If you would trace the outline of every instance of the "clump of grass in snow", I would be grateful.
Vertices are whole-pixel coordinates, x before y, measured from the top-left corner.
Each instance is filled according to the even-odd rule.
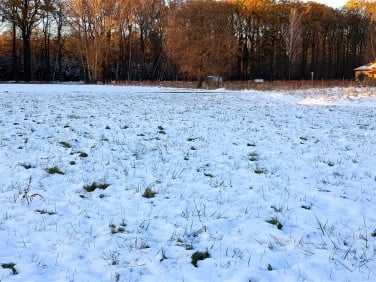
[[[93,192],[94,190],[99,189],[105,190],[109,185],[110,184],[102,183],[98,183],[94,181],[92,184],[84,186],[84,190],[86,190],[88,192]]]
[[[26,163],[19,163],[19,165],[23,167],[28,170],[29,169],[33,167],[29,164],[27,163]]]
[[[274,269],[271,264],[268,264],[267,269],[269,271],[273,271]]]
[[[166,133],[165,129],[161,126],[158,126],[158,131],[159,129],[158,133],[161,134],[166,134]]]
[[[2,268],[7,269],[11,269],[13,274],[14,275],[18,274],[18,272],[15,267],[16,264],[11,262],[12,263],[5,263],[1,264]]]
[[[125,228],[121,226],[119,227],[118,227],[114,224],[110,224],[109,226],[111,230],[111,233],[114,234],[119,233],[123,233],[125,232]]]
[[[118,265],[119,263],[119,259],[120,253],[117,251],[107,251],[109,252],[104,252],[102,258],[107,261],[109,265]]]
[[[284,227],[283,226],[281,222],[279,221],[277,217],[275,217],[271,218],[272,219],[265,221],[268,223],[274,225],[280,230]]]
[[[166,251],[163,247],[161,250],[161,257],[160,262],[164,261],[165,260],[169,258],[166,256]]]
[[[50,174],[59,174],[64,175],[64,174],[57,166],[53,166],[55,167],[47,168],[46,171]]]
[[[279,206],[278,207],[274,205],[271,206],[271,207],[274,211],[279,213],[282,212],[283,208]]]
[[[156,193],[156,192],[152,190],[152,189],[148,187],[149,188],[146,188],[142,196],[142,197],[147,198],[154,198]]]
[[[309,205],[303,204],[305,205],[301,205],[301,208],[308,210],[312,209],[311,208],[311,205]]]
[[[263,174],[267,173],[267,170],[264,168],[259,167],[257,166],[254,170],[255,173],[258,174]]]
[[[41,209],[38,209],[34,211],[37,212],[41,214],[45,214],[52,215],[56,214],[56,212],[50,211],[48,211],[44,209],[40,210]]]
[[[255,152],[250,153],[248,155],[248,159],[253,162],[258,161],[259,159],[259,155]]]
[[[194,265],[195,267],[199,266],[197,264],[199,260],[203,260],[211,257],[210,256],[210,255],[208,251],[202,252],[198,251],[194,253],[193,253],[191,257],[191,261],[192,265]]]
[[[84,158],[88,157],[88,154],[84,152],[79,152],[79,157]]]
[[[63,142],[58,142],[65,148],[71,148],[72,147],[71,144],[65,141],[61,141]]]
[[[177,246],[179,246],[183,247],[187,250],[193,250],[193,248],[192,244],[187,243],[182,240],[181,238],[177,238]]]

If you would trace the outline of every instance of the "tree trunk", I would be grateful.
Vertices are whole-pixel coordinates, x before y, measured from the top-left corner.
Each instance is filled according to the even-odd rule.
[[[22,35],[23,41],[23,51],[24,59],[23,57],[24,65],[24,79],[27,83],[28,82],[31,80],[31,47],[30,37],[28,33],[23,31],[23,37]]]
[[[203,89],[203,82],[204,80],[202,76],[201,75],[198,79],[197,84],[197,88],[201,89],[202,87]]]
[[[18,65],[17,50],[16,31],[16,26],[15,22],[12,22],[12,76],[15,81],[18,81],[19,77],[18,76]]]

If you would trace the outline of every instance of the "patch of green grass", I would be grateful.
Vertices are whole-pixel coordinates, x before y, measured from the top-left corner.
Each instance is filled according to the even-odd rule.
[[[64,174],[57,166],[53,166],[55,167],[47,168],[46,171],[50,174],[59,174],[64,175]]]
[[[58,143],[60,144],[65,148],[71,148],[72,147],[71,144],[65,141],[60,142]]]
[[[13,274],[14,275],[18,274],[18,272],[15,267],[16,264],[14,263],[5,263],[1,264],[2,268],[7,269],[11,269]]]
[[[195,267],[199,266],[197,264],[199,260],[203,260],[211,257],[210,256],[210,255],[208,251],[203,252],[197,251],[196,252],[192,254],[191,258],[191,262]]]
[[[273,271],[274,269],[271,264],[268,264],[267,269],[269,271]]]
[[[156,193],[156,192],[152,190],[152,189],[148,187],[149,188],[146,188],[142,196],[142,197],[147,198],[154,198]]]
[[[275,217],[271,218],[272,219],[265,221],[268,223],[274,225],[280,230],[284,227],[283,226],[281,222],[279,221],[277,217]]]
[[[102,183],[98,183],[94,181],[93,183],[92,181],[92,184],[84,186],[83,188],[88,192],[92,192],[97,189],[100,189],[105,190],[109,185],[110,184]]]

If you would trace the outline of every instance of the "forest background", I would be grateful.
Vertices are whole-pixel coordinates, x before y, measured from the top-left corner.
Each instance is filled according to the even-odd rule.
[[[342,79],[354,79],[353,68],[376,60],[376,1],[350,0],[342,9],[335,9],[323,4],[290,0],[226,0],[220,1],[206,0],[17,0],[0,0],[0,81],[77,81],[110,83],[114,82],[137,81],[196,80],[200,86],[207,75],[221,76],[228,80],[241,80],[262,79],[267,80]]]

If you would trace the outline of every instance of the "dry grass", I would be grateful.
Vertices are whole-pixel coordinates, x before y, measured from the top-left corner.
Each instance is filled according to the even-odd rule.
[[[238,90],[249,89],[265,91],[270,90],[295,90],[312,88],[316,88],[320,89],[323,88],[342,87],[346,88],[350,87],[371,86],[376,86],[376,80],[361,82],[353,80],[303,80],[281,81],[266,81],[262,83],[257,83],[252,80],[248,80],[244,81],[224,81],[220,87],[231,90]],[[169,87],[178,88],[196,88],[198,82],[194,81],[134,81],[128,82],[126,81],[118,83],[121,85],[128,85],[151,86]]]

